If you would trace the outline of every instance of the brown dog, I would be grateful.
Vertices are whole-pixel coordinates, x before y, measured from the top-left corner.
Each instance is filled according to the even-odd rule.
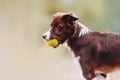
[[[79,67],[82,69],[82,73],[85,79],[88,80],[97,79],[99,78],[95,78],[99,76],[100,76],[100,80],[101,80],[104,78],[106,78],[106,74],[107,74],[112,71],[120,68],[120,34],[111,33],[107,33],[95,32],[91,31],[85,26],[76,20],[78,20],[78,17],[73,13],[57,13],[54,15],[53,16],[51,24],[51,29],[44,34],[43,37],[44,39],[48,40],[53,39],[57,39],[59,44],[56,46],[55,47],[55,48],[59,46],[59,45],[65,43],[63,42],[67,42],[67,43],[70,48],[74,53],[73,53],[74,55],[77,59],[79,63]],[[99,71],[99,75],[98,73]]]

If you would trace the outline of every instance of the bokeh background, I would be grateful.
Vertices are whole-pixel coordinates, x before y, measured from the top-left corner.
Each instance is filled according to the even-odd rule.
[[[84,24],[90,29],[93,30],[97,30],[107,32],[111,31],[114,32],[119,32],[120,30],[120,0],[0,0],[0,80],[81,80],[79,76],[79,72],[75,65],[74,64],[73,59],[71,55],[71,53],[66,47],[62,46],[56,49],[51,48],[47,46],[45,42],[42,38],[42,34],[50,28],[50,25],[51,17],[54,13],[59,12],[73,12],[79,17],[79,21]],[[111,80],[120,80],[120,72],[118,71],[119,72],[110,74]]]

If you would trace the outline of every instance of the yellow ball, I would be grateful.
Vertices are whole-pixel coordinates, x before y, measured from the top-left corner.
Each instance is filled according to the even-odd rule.
[[[58,44],[58,40],[56,39],[51,39],[53,40],[49,40],[48,39],[47,44],[52,47],[56,47]]]

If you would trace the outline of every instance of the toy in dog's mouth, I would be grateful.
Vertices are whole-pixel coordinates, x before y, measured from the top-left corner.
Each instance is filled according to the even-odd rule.
[[[49,46],[55,48],[59,46],[59,41],[56,39],[50,39],[52,40],[48,40],[46,41]]]

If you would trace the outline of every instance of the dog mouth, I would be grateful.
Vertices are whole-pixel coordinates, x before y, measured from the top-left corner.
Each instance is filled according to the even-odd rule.
[[[46,41],[47,45],[53,48],[57,48],[61,43],[62,45],[64,41],[59,39],[60,38],[46,38],[46,36],[42,36],[45,41]]]
[[[56,48],[61,44],[57,44],[57,45],[52,48]]]
[[[55,38],[53,39],[47,39],[46,41],[47,45],[51,47],[56,48],[60,45],[60,40],[59,40]]]

